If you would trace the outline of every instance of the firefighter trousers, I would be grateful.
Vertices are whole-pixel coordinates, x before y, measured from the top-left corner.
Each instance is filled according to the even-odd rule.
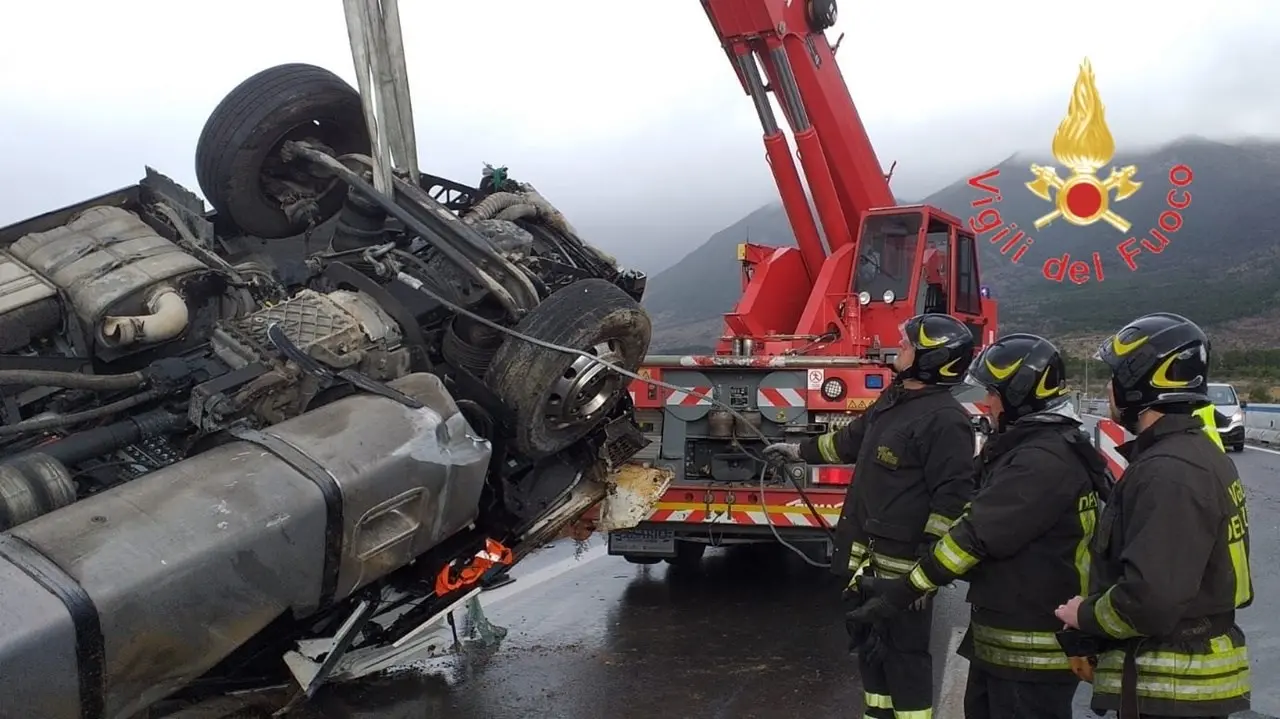
[[[964,719],[1073,719],[1072,701],[1079,683],[1054,682],[1016,681],[995,676],[971,662],[968,676],[964,700]]]
[[[933,612],[933,601],[927,601],[923,608],[904,611],[876,625],[873,631],[875,648],[859,651],[858,660],[864,690],[865,716],[869,719],[932,719],[933,665],[930,650],[930,636]]]

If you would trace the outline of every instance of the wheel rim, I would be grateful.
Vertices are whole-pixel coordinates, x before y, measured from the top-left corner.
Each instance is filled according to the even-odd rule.
[[[285,142],[298,141],[319,144],[339,155],[347,151],[347,129],[335,122],[327,120],[312,120],[296,124],[284,131],[272,145],[259,172],[259,183],[265,192],[284,204],[288,199],[310,199],[317,202],[339,184],[339,178],[330,171],[317,168],[308,161],[296,158],[285,161],[282,154]]]
[[[578,357],[553,384],[546,405],[544,417],[549,427],[554,430],[569,429],[595,420],[618,390],[623,380],[620,376],[595,360],[584,357]],[[588,351],[600,360],[617,365],[623,360],[617,341],[608,341],[596,345]]]

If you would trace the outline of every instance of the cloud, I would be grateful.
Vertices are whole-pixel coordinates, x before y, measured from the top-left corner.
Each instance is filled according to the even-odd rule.
[[[534,183],[599,244],[650,271],[669,265],[711,233],[774,197],[756,118],[698,4],[687,0],[469,0],[468,2],[401,2],[422,167],[464,182],[477,182],[482,161],[506,164],[515,177]],[[1017,150],[1045,150],[1062,113],[1081,58],[1090,56],[1118,146],[1158,143],[1189,134],[1223,137],[1268,134],[1280,125],[1280,99],[1269,76],[1279,64],[1280,2],[1242,0],[1223,3],[1079,0],[1066,6],[995,0],[977,5],[942,1],[872,4],[845,1],[831,39],[844,32],[837,58],[884,166],[897,161],[893,188],[900,197],[918,197],[974,168],[990,165]],[[5,12],[11,32],[0,46],[0,91],[5,98],[6,132],[0,134],[6,192],[0,199],[0,222],[8,222],[132,183],[148,163],[196,190],[191,155],[205,117],[232,86],[265,67],[285,62],[311,62],[354,80],[340,3],[309,0],[223,0],[215,5],[138,0],[125,4],[78,1],[15,4]]]

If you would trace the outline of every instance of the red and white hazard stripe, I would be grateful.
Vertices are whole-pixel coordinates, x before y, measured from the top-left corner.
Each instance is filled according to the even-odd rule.
[[[785,527],[820,527],[818,521],[806,507],[787,507],[782,511],[772,506],[767,514],[758,506],[752,509],[726,509],[714,508],[709,511],[705,509],[665,509],[660,506],[646,521],[653,522],[691,523],[702,524],[771,525]],[[817,510],[828,526],[833,527],[838,523],[840,508],[823,507]]]
[[[691,406],[708,405],[713,404],[709,398],[712,392],[712,387],[690,387],[679,390],[673,390],[667,397],[665,403],[670,406]]]
[[[1112,419],[1100,419],[1097,423],[1097,433],[1095,439],[1097,448],[1107,462],[1108,467],[1117,478],[1121,475],[1127,465],[1127,461],[1121,456],[1117,449],[1119,445],[1129,441],[1131,437],[1127,431]]]
[[[785,408],[806,407],[807,403],[806,394],[803,390],[788,388],[766,388],[762,387],[757,389],[757,407],[762,408]]]

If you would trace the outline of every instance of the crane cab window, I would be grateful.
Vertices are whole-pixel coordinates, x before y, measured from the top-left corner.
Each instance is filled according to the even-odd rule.
[[[981,314],[981,291],[979,280],[976,255],[973,237],[958,233],[956,247],[957,251],[956,274],[956,314]]]
[[[930,219],[924,245],[924,252],[919,271],[921,275],[918,287],[917,310],[922,313],[946,313],[950,312],[951,283],[950,242],[952,228],[950,224],[936,219]]]
[[[857,269],[854,278],[853,293],[868,292],[874,300],[880,301],[887,292],[892,292],[895,299],[907,297],[917,265],[917,242],[921,225],[921,212],[888,215],[872,215],[865,218],[859,238]]]

